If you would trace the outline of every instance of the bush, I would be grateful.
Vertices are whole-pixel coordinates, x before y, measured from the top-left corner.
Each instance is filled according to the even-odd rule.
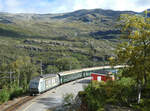
[[[12,99],[16,97],[18,97],[24,94],[25,92],[22,88],[14,87],[13,88],[7,89],[2,89],[0,92],[0,104],[6,102],[10,99]]]
[[[74,96],[71,92],[71,94],[68,94],[68,93],[64,95],[63,98],[63,104],[66,105],[70,105],[74,103]]]
[[[24,92],[22,88],[14,88],[11,90],[10,99],[12,99],[16,97],[20,96],[24,94]]]
[[[137,92],[136,90],[135,81],[130,78],[122,78],[121,80],[113,81],[109,81],[105,83],[104,82],[98,83],[99,82],[94,82],[88,86],[85,90],[86,94],[85,100],[87,104],[89,110],[97,111],[99,108],[103,108],[106,104],[110,104],[122,106],[130,106],[136,102],[137,95],[136,92]]]
[[[10,97],[9,91],[6,89],[2,89],[0,92],[0,103],[2,103],[8,101]]]

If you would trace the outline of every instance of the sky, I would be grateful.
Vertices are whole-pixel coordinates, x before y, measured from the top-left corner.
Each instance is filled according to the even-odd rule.
[[[99,8],[104,9],[121,10],[128,10],[135,11],[139,12],[144,10],[150,8],[150,0],[0,0],[0,12],[20,13],[58,13],[71,12],[76,10],[85,9],[92,9]]]

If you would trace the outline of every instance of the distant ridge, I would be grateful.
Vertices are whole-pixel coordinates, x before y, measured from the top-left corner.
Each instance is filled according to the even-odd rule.
[[[130,11],[119,11],[111,10],[97,9],[93,9],[89,10],[85,9],[81,9],[83,10],[78,10],[73,12],[53,14],[48,13],[46,14],[27,13],[12,13],[4,12],[0,12],[1,17],[2,16],[11,17],[9,16],[14,17],[18,18],[16,17],[22,17],[21,19],[27,18],[28,15],[28,17],[41,18],[39,17],[45,18],[43,17],[47,18],[48,17],[54,19],[63,19],[71,17],[77,17],[75,18],[79,17],[78,18],[82,16],[84,16],[88,14],[90,15],[93,14],[98,14],[100,15],[113,17],[114,16],[120,16],[118,15],[126,13],[129,14],[138,14],[138,12]],[[149,8],[148,10],[150,10]]]
[[[62,29],[60,30],[72,31],[68,33],[74,33],[78,32],[79,33],[74,35],[89,37],[93,37],[97,39],[102,39],[100,38],[107,39],[117,38],[119,34],[119,32],[118,30],[114,28],[118,18],[120,15],[121,14],[133,14],[131,15],[138,14],[143,14],[143,12],[140,13],[132,11],[118,11],[110,10],[98,9],[94,9],[88,10],[84,9],[82,10],[78,10],[73,12],[57,14],[43,14],[19,13],[13,14],[5,12],[0,12],[0,23],[5,24],[11,24],[11,26],[9,26],[13,28],[4,29],[2,28],[3,35],[8,35],[5,32],[6,29],[6,32],[10,32],[14,34],[15,33],[20,33],[25,32],[25,34],[30,35],[46,36],[53,35],[61,36],[56,32],[55,34],[54,31],[47,31],[47,28],[50,27],[55,30]],[[76,29],[76,27],[68,27],[66,28],[65,24],[58,24],[59,23],[64,23],[62,22],[66,22],[71,25],[73,22],[77,22],[75,23],[80,25],[78,27],[82,26],[81,27],[81,30],[80,28]],[[90,26],[95,27],[93,31],[86,29],[88,31],[84,32],[82,29],[83,23],[85,23],[86,27],[90,25]],[[57,24],[57,25],[57,27],[54,27],[49,24],[49,22],[52,23]],[[63,33],[65,32],[61,32],[61,35],[67,35]],[[35,35],[35,28],[36,28],[37,33]],[[44,33],[43,33],[39,30],[43,30]],[[16,27],[17,25],[17,28],[15,28],[14,27]],[[15,32],[14,32],[14,28],[15,29]],[[20,35],[22,35],[23,34],[18,34]],[[36,27],[34,28],[33,28],[34,26]],[[27,33],[31,32],[30,33],[30,34]]]

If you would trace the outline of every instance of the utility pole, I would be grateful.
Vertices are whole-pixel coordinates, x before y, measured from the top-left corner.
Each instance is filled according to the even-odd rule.
[[[72,64],[71,60],[69,66],[70,64],[70,71],[72,69],[72,65],[71,67]]]
[[[10,69],[9,75],[10,81],[10,85],[12,82],[12,74],[15,72],[11,72],[11,71]]]
[[[43,75],[43,71],[42,64],[42,59],[41,61],[41,77]]]

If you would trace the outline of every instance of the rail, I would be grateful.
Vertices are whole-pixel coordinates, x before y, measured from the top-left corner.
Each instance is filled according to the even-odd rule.
[[[36,97],[34,96],[29,96],[25,97],[24,99],[22,99],[16,103],[9,107],[3,110],[4,111],[17,111],[18,108],[27,102],[33,99],[34,98]]]

